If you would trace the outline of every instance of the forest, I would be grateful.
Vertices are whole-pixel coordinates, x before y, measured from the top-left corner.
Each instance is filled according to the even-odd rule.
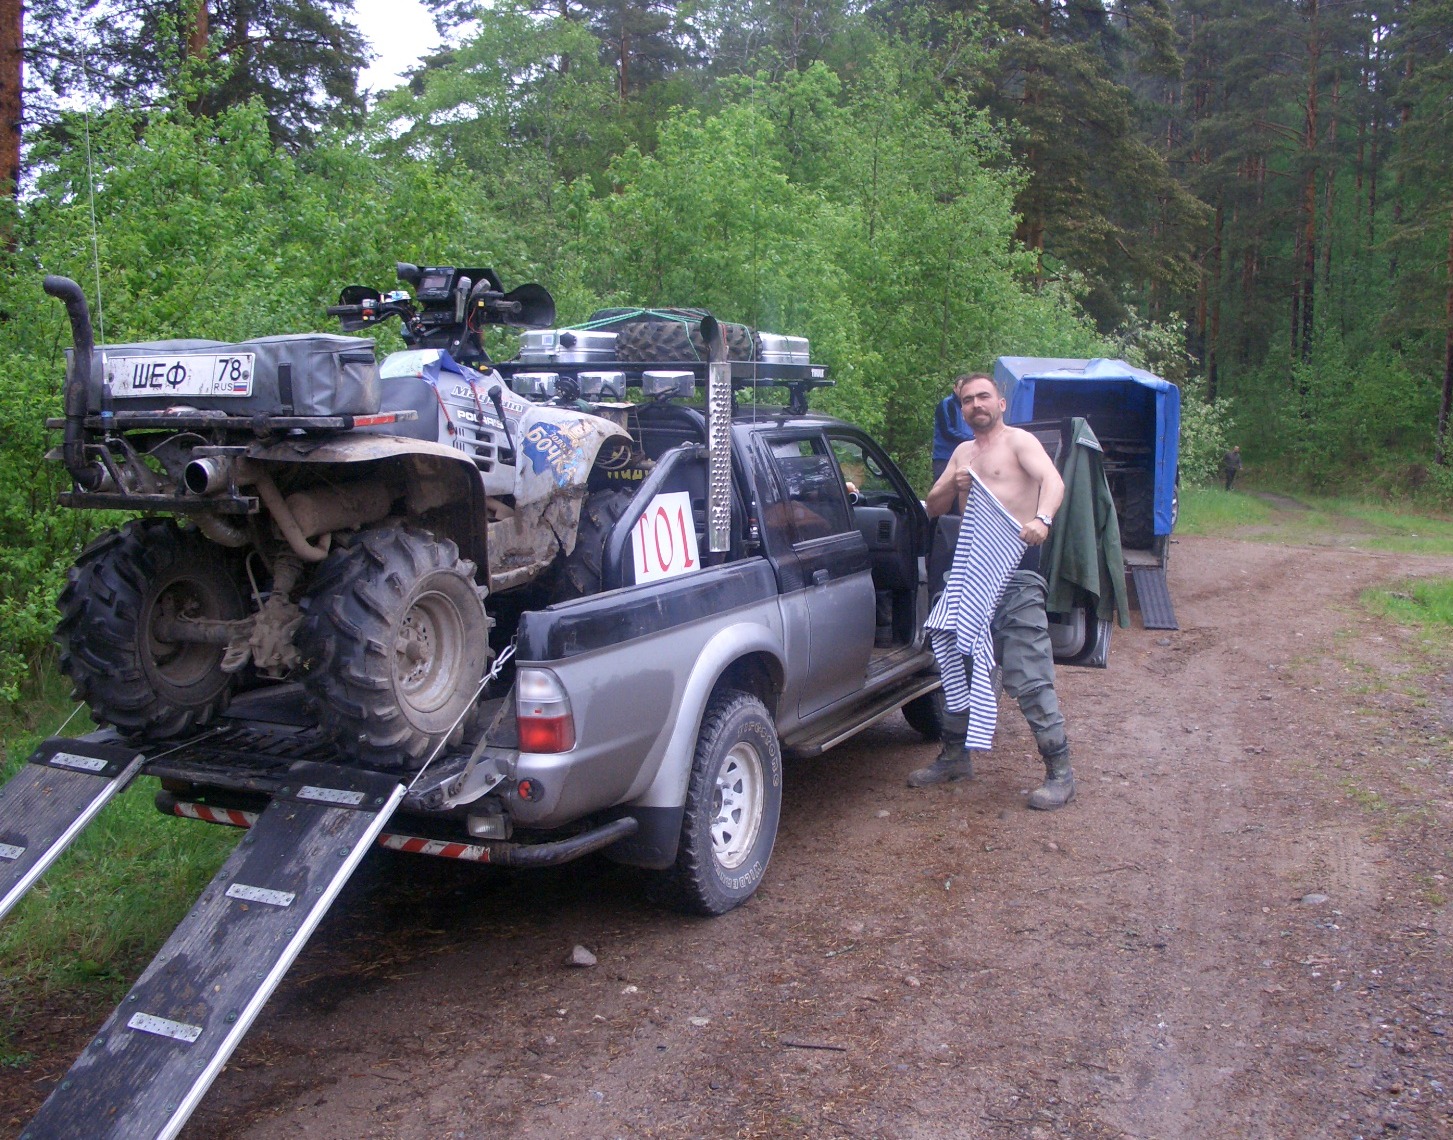
[[[1208,479],[1229,442],[1240,443],[1251,468],[1303,486],[1414,499],[1436,508],[1453,502],[1448,429],[1453,363],[1453,0],[697,0],[427,0],[444,46],[396,89],[371,96],[358,85],[370,51],[351,19],[351,0],[0,0],[0,108],[5,272],[0,283],[0,697],[11,698],[48,647],[64,568],[107,517],[55,507],[64,469],[47,461],[69,334],[62,308],[39,290],[43,273],[70,275],[88,291],[103,340],[228,339],[330,327],[323,311],[350,282],[390,289],[394,261],[493,265],[508,287],[537,280],[553,292],[563,324],[610,305],[693,305],[767,330],[807,335],[836,382],[813,406],[855,420],[882,437],[925,488],[932,409],[954,375],[1006,355],[1125,357],[1184,388],[1183,478]]]

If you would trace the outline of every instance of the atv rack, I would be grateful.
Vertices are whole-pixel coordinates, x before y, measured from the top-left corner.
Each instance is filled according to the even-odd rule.
[[[824,365],[774,363],[755,361],[730,361],[732,390],[783,387],[789,391],[789,408],[795,414],[806,414],[808,394],[814,389],[834,386]],[[493,366],[508,380],[521,373],[541,373],[578,378],[582,372],[610,371],[624,373],[627,387],[641,387],[644,372],[690,372],[700,386],[704,386],[708,376],[709,362],[692,359],[683,361],[652,361],[548,362],[528,363],[517,360],[494,362]]]

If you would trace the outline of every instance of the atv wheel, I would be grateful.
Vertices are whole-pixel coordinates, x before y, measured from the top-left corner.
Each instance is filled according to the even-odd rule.
[[[297,636],[305,668],[304,684],[315,700],[320,726],[345,752],[365,766],[389,771],[416,769],[455,732],[475,700],[488,655],[488,621],[474,582],[474,564],[459,558],[455,544],[401,526],[370,531],[328,557],[305,601],[307,614]]]
[[[57,604],[62,615],[55,636],[60,649],[59,669],[73,681],[76,696],[89,704],[95,722],[113,726],[125,736],[177,737],[209,722],[224,709],[237,677],[221,670],[224,646],[164,640],[156,631],[161,622],[179,617],[229,621],[245,617],[247,607],[233,558],[194,529],[181,530],[172,519],[135,520],[92,541],[71,569]]]
[[[700,331],[701,310],[660,310],[678,316],[645,316],[618,324],[617,359],[645,362],[668,362],[699,361],[707,359],[707,348]],[[722,326],[726,339],[729,359],[739,361],[749,361],[755,358],[755,343],[751,330],[742,325],[723,322]]]
[[[1133,549],[1150,549],[1154,542],[1154,487],[1152,473],[1144,470],[1130,470],[1123,474],[1123,511],[1120,516],[1122,546]]]
[[[635,492],[609,489],[589,494],[582,506],[574,548],[560,566],[552,592],[552,602],[565,601],[598,593],[602,587],[605,546],[612,529],[625,513],[634,498]]]
[[[694,914],[719,915],[741,904],[755,892],[765,872],[775,841],[782,798],[782,764],[779,744],[771,717],[760,699],[745,693],[727,690],[716,695],[707,708],[698,737],[675,866],[666,874],[670,899],[678,908]]]

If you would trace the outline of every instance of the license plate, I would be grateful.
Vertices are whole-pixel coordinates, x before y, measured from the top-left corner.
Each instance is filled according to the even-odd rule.
[[[122,358],[108,362],[106,373],[113,397],[124,398],[165,396],[246,397],[252,394],[255,355],[251,353],[195,354]]]

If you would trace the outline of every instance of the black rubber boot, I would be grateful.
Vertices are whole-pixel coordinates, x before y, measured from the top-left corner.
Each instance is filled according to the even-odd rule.
[[[906,781],[910,787],[922,787],[942,783],[973,778],[973,751],[964,746],[965,733],[948,730],[942,736],[943,748],[929,766],[911,772]]]
[[[1038,810],[1056,810],[1073,800],[1077,792],[1071,768],[1068,744],[1055,753],[1045,756],[1046,778],[1043,784],[1030,793],[1028,804],[1030,808]]]

